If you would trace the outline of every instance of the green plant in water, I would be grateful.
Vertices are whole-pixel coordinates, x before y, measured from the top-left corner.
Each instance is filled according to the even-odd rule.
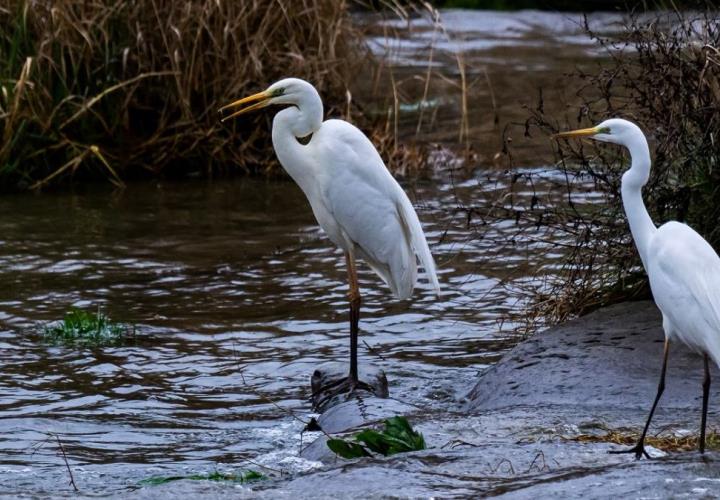
[[[343,458],[349,459],[367,456],[372,456],[372,452],[387,456],[399,453],[424,450],[426,447],[423,435],[414,430],[405,417],[398,416],[385,420],[385,430],[366,429],[354,435],[354,441],[342,439],[329,439],[327,445],[332,451]]]
[[[135,337],[135,327],[121,323],[113,322],[110,318],[99,311],[93,313],[75,308],[67,312],[62,321],[51,323],[44,327],[44,335],[46,340],[55,343],[77,343],[97,345],[118,345],[123,343],[130,337]]]
[[[239,474],[225,473],[217,471],[207,474],[199,474],[184,476],[155,476],[139,481],[139,484],[153,486],[160,485],[175,481],[184,480],[215,481],[222,481],[240,483],[242,484],[262,480],[269,479],[265,475],[253,470],[248,470]]]

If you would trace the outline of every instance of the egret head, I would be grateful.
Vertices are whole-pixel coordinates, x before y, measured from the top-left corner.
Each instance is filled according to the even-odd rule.
[[[276,82],[271,85],[265,90],[256,94],[237,100],[219,109],[220,113],[246,105],[249,105],[234,112],[226,117],[222,118],[223,122],[253,110],[259,109],[274,104],[281,104],[298,105],[305,101],[305,99],[313,94],[317,97],[317,92],[311,84],[303,80],[296,78],[287,78]]]
[[[632,122],[622,119],[608,119],[594,127],[559,133],[552,136],[553,139],[572,137],[586,137],[603,142],[610,142],[628,147],[638,136],[644,137],[639,127]]]

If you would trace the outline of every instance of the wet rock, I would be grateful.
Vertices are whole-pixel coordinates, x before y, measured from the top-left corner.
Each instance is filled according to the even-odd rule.
[[[518,405],[563,405],[614,408],[640,408],[649,410],[656,393],[661,369],[664,337],[661,315],[652,302],[644,301],[619,304],[602,309],[538,334],[516,346],[498,363],[483,374],[468,395],[465,411],[478,411]],[[678,343],[671,344],[665,390],[660,407],[686,410],[694,414],[699,411],[702,398],[703,361],[701,356]],[[712,377],[719,382],[711,386],[710,401],[720,405],[720,384],[717,367],[712,365]]]
[[[356,431],[361,428],[373,425],[379,426],[385,419],[399,415],[407,415],[414,411],[414,407],[392,399],[383,399],[372,396],[367,397],[361,394],[356,394],[353,398],[330,408],[316,420],[324,433],[336,435]],[[301,452],[301,456],[306,459],[326,462],[335,461],[336,456],[326,445],[328,437],[324,435],[318,438]]]
[[[420,452],[383,459],[366,459],[293,478],[268,491],[255,493],[261,498],[313,498],[320,492],[333,492],[327,496],[334,498],[480,498],[490,494],[494,497],[525,499],[558,498],[717,498],[720,466],[717,454],[710,454],[704,461],[692,453],[692,458],[682,456],[651,461],[617,460],[596,447],[590,451],[598,460],[593,464],[589,455],[582,461],[576,457],[582,453],[582,448],[573,444],[565,445],[565,451],[575,455],[575,465],[571,464],[549,446],[540,455],[537,448],[510,444],[504,451],[507,458],[497,459],[497,452],[492,446],[440,452]]]
[[[344,387],[348,377],[348,364],[331,362],[320,365],[312,374],[311,383],[313,406],[318,412],[322,412],[341,403],[351,400],[356,397],[364,397],[375,396],[379,398],[387,398],[389,395],[388,382],[384,371],[366,363],[361,365],[358,370],[359,385],[351,391],[349,387]]]
[[[359,367],[359,378],[361,383],[355,390],[336,393],[336,387],[347,379],[347,364],[337,363],[325,363],[316,369],[311,378],[311,386],[313,393],[313,403],[322,413],[317,419],[317,425],[324,434],[300,452],[302,457],[309,460],[324,461],[335,461],[336,455],[327,448],[327,434],[339,435],[352,432],[371,425],[379,424],[384,420],[393,416],[406,414],[412,411],[413,407],[389,398],[388,382],[384,371],[366,363]]]
[[[661,362],[663,337],[659,312],[650,301],[614,305],[536,335],[520,344],[476,380],[465,401],[454,408],[428,411],[407,407],[395,407],[390,399],[360,398],[330,408],[318,420],[331,432],[381,419],[388,413],[407,415],[429,445],[427,450],[388,457],[365,458],[351,461],[328,457],[324,440],[304,450],[303,456],[325,461],[326,466],[311,473],[261,485],[255,491],[259,497],[311,498],[322,491],[336,498],[401,497],[477,497],[489,495],[516,498],[622,497],[665,498],[669,497],[712,498],[720,497],[720,454],[713,451],[702,457],[697,453],[658,453],[658,459],[635,461],[631,456],[607,454],[618,446],[607,442],[582,442],[572,439],[580,434],[603,434],[609,428],[633,428],[640,432],[656,392]],[[699,426],[703,365],[701,356],[678,344],[671,346],[666,391],[656,413],[651,432],[667,427],[696,433]],[[717,426],[717,410],[720,406],[720,381],[711,390],[709,427]],[[716,367],[712,367],[714,380],[718,380]]]

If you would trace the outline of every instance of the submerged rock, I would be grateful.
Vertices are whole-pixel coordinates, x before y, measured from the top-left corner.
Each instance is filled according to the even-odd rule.
[[[327,434],[340,434],[352,432],[368,426],[378,424],[387,418],[412,412],[414,408],[398,401],[390,399],[387,379],[384,371],[369,364],[361,365],[359,372],[360,386],[353,391],[336,393],[335,388],[347,378],[347,365],[340,363],[325,363],[316,369],[311,378],[311,386],[313,393],[313,405],[322,412],[316,421],[318,427],[324,434],[302,450],[301,455],[304,459],[323,461],[336,461],[336,455],[325,445],[328,439]]]
[[[283,480],[262,484],[255,491],[259,496],[309,498],[325,494],[336,498],[399,497],[475,497],[487,495],[521,498],[574,497],[603,498],[619,496],[653,498],[679,497],[710,498],[720,497],[720,455],[716,452],[657,453],[661,458],[637,461],[629,455],[611,455],[606,452],[619,446],[606,442],[577,440],[580,435],[602,436],[610,429],[641,430],[656,392],[661,363],[663,335],[659,312],[650,301],[614,305],[540,333],[521,343],[473,382],[465,400],[454,408],[426,411],[386,399],[365,396],[334,406],[321,415],[319,422],[326,432],[335,433],[401,413],[409,417],[414,427],[424,434],[429,449],[412,453],[354,460],[333,459],[321,439],[302,452],[306,458],[323,459],[328,465],[323,469]],[[660,403],[649,434],[667,427],[695,433],[699,427],[703,368],[702,357],[679,344],[671,346],[665,395]],[[720,406],[720,381],[717,368],[713,367],[713,379],[718,381],[711,389],[709,428],[718,427],[717,410]]]
[[[356,397],[332,407],[320,416],[317,421],[324,433],[336,435],[352,432],[368,426],[378,426],[385,420],[396,415],[405,415],[413,412],[415,408],[401,402],[390,399],[383,399],[371,396],[367,397],[356,395]],[[301,451],[301,455],[304,459],[329,462],[337,462],[336,456],[326,445],[328,439],[327,435],[322,435]]]
[[[321,365],[315,369],[311,378],[311,384],[313,407],[320,412],[357,397],[375,396],[379,398],[387,398],[389,394],[387,378],[383,370],[368,364],[361,365],[358,370],[359,386],[351,390],[345,386],[348,378],[348,365],[343,363],[329,362]]]

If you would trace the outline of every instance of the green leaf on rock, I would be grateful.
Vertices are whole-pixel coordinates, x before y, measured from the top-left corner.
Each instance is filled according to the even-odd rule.
[[[418,432],[413,430],[406,418],[401,416],[397,416],[386,420],[384,430],[365,429],[355,434],[354,441],[342,439],[331,439],[326,443],[332,451],[343,458],[349,459],[372,455],[371,452],[387,456],[399,453],[422,450],[426,447],[424,437]]]
[[[371,455],[365,448],[358,444],[353,442],[341,439],[329,439],[327,442],[327,446],[335,453],[339,456],[346,459],[353,459]]]

